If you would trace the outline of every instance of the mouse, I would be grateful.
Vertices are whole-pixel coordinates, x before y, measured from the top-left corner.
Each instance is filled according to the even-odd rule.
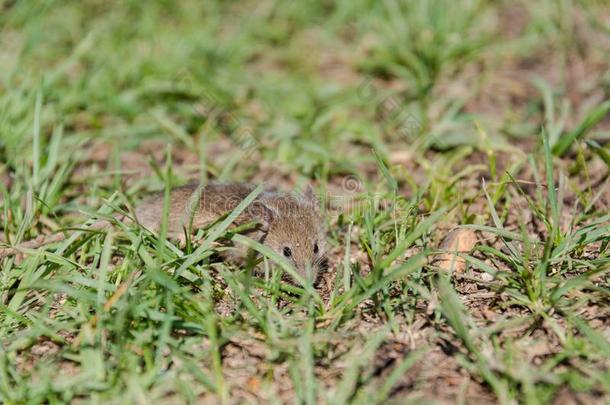
[[[264,188],[234,221],[232,227],[254,222],[257,226],[243,232],[248,236],[267,246],[290,262],[302,278],[311,280],[315,283],[321,273],[327,269],[328,265],[326,250],[324,222],[320,212],[320,205],[311,186],[307,186],[302,194],[290,193]],[[194,183],[172,189],[170,193],[170,199],[167,223],[169,239],[177,240],[183,246],[186,240],[185,230],[192,234],[217,220],[226,213],[230,212],[251,193],[255,190],[256,185],[245,183],[211,183],[204,185]],[[150,195],[136,205],[133,217],[139,225],[154,233],[159,233],[163,217],[164,193],[158,192]],[[36,238],[13,247],[0,248],[0,259],[16,255],[24,248],[35,249],[64,240],[71,235],[68,231]],[[240,260],[246,257],[248,250],[244,246],[226,250],[223,257],[232,260]],[[100,220],[87,227],[88,230],[102,230],[112,225],[110,221]],[[115,217],[125,223],[129,223],[133,220],[123,216]]]

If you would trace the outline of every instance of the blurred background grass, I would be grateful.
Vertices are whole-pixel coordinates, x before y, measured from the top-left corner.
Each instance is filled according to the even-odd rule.
[[[77,144],[84,139],[100,138],[132,148],[144,139],[159,136],[193,145],[189,140],[202,133],[213,143],[218,133],[241,140],[235,131],[247,126],[265,159],[312,177],[347,168],[365,158],[354,146],[374,146],[387,154],[391,148],[408,149],[415,142],[400,135],[400,118],[383,117],[383,101],[390,97],[396,105],[391,114],[407,114],[418,122],[417,138],[427,138],[423,146],[444,149],[463,144],[482,146],[473,121],[480,122],[494,147],[524,147],[538,141],[539,128],[545,117],[554,121],[549,124],[572,128],[608,96],[608,28],[605,3],[545,0],[532,5],[526,2],[452,1],[413,2],[357,1],[255,2],[72,2],[5,2],[2,13],[1,98],[0,140],[3,160],[15,167],[31,157],[26,151],[31,142],[34,99],[41,93],[43,140],[58,124],[64,126],[65,142]],[[368,79],[375,92],[357,92]],[[212,112],[221,111],[232,119],[224,121]],[[607,138],[607,125],[597,137]],[[170,128],[179,126],[183,139]]]

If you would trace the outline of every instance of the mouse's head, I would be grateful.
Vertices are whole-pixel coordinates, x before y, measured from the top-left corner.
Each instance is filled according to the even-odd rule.
[[[302,196],[276,196],[259,200],[265,205],[267,213],[265,244],[294,265],[298,273],[306,280],[311,280],[315,282],[320,273],[326,269],[328,265],[326,253],[324,222],[320,215],[319,203],[316,198],[311,187],[307,187]]]

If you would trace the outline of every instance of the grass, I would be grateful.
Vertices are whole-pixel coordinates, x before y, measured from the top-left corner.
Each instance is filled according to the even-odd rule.
[[[604,1],[542,0],[537,2],[353,0],[289,2],[262,1],[102,2],[0,2],[0,223],[3,243],[14,244],[53,232],[71,232],[68,240],[0,261],[0,402],[5,403],[386,403],[552,403],[603,403],[610,400],[610,256],[609,173],[610,9]],[[283,283],[281,274],[294,269],[271,251],[229,228],[245,204],[196,235],[182,250],[167,239],[165,226],[158,236],[117,221],[109,231],[86,231],[83,224],[131,210],[149,191],[169,189],[193,179],[262,182],[288,190],[312,183],[326,199],[330,269],[315,289],[306,279],[298,287]],[[434,260],[445,235],[455,227],[476,231],[479,243],[470,251],[458,253],[468,263],[464,271],[443,268]],[[260,254],[242,265],[220,262],[216,256],[229,243],[244,244]]]

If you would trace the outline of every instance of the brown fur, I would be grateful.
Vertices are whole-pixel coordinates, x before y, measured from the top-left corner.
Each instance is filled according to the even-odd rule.
[[[326,267],[324,224],[319,214],[318,203],[309,186],[301,197],[269,190],[263,191],[242,213],[234,223],[237,225],[258,220],[259,226],[248,234],[263,243],[280,255],[284,255],[285,248],[290,249],[291,255],[287,259],[293,263],[300,275],[308,279],[316,279],[320,271]],[[252,184],[227,184],[213,183],[200,188],[196,183],[171,190],[168,223],[168,237],[184,242],[185,229],[195,231],[211,223],[224,214],[231,211],[256,188]],[[145,199],[135,210],[135,218],[140,225],[155,233],[159,232],[163,212],[164,198],[163,193],[156,193]],[[24,248],[35,249],[48,244],[64,240],[68,235],[61,233],[25,242],[17,247],[0,249],[0,259],[17,254]],[[107,221],[99,221],[88,227],[92,229],[102,229],[110,225]],[[232,256],[242,257],[246,252],[242,250],[235,249]],[[316,243],[319,252],[314,253]]]

